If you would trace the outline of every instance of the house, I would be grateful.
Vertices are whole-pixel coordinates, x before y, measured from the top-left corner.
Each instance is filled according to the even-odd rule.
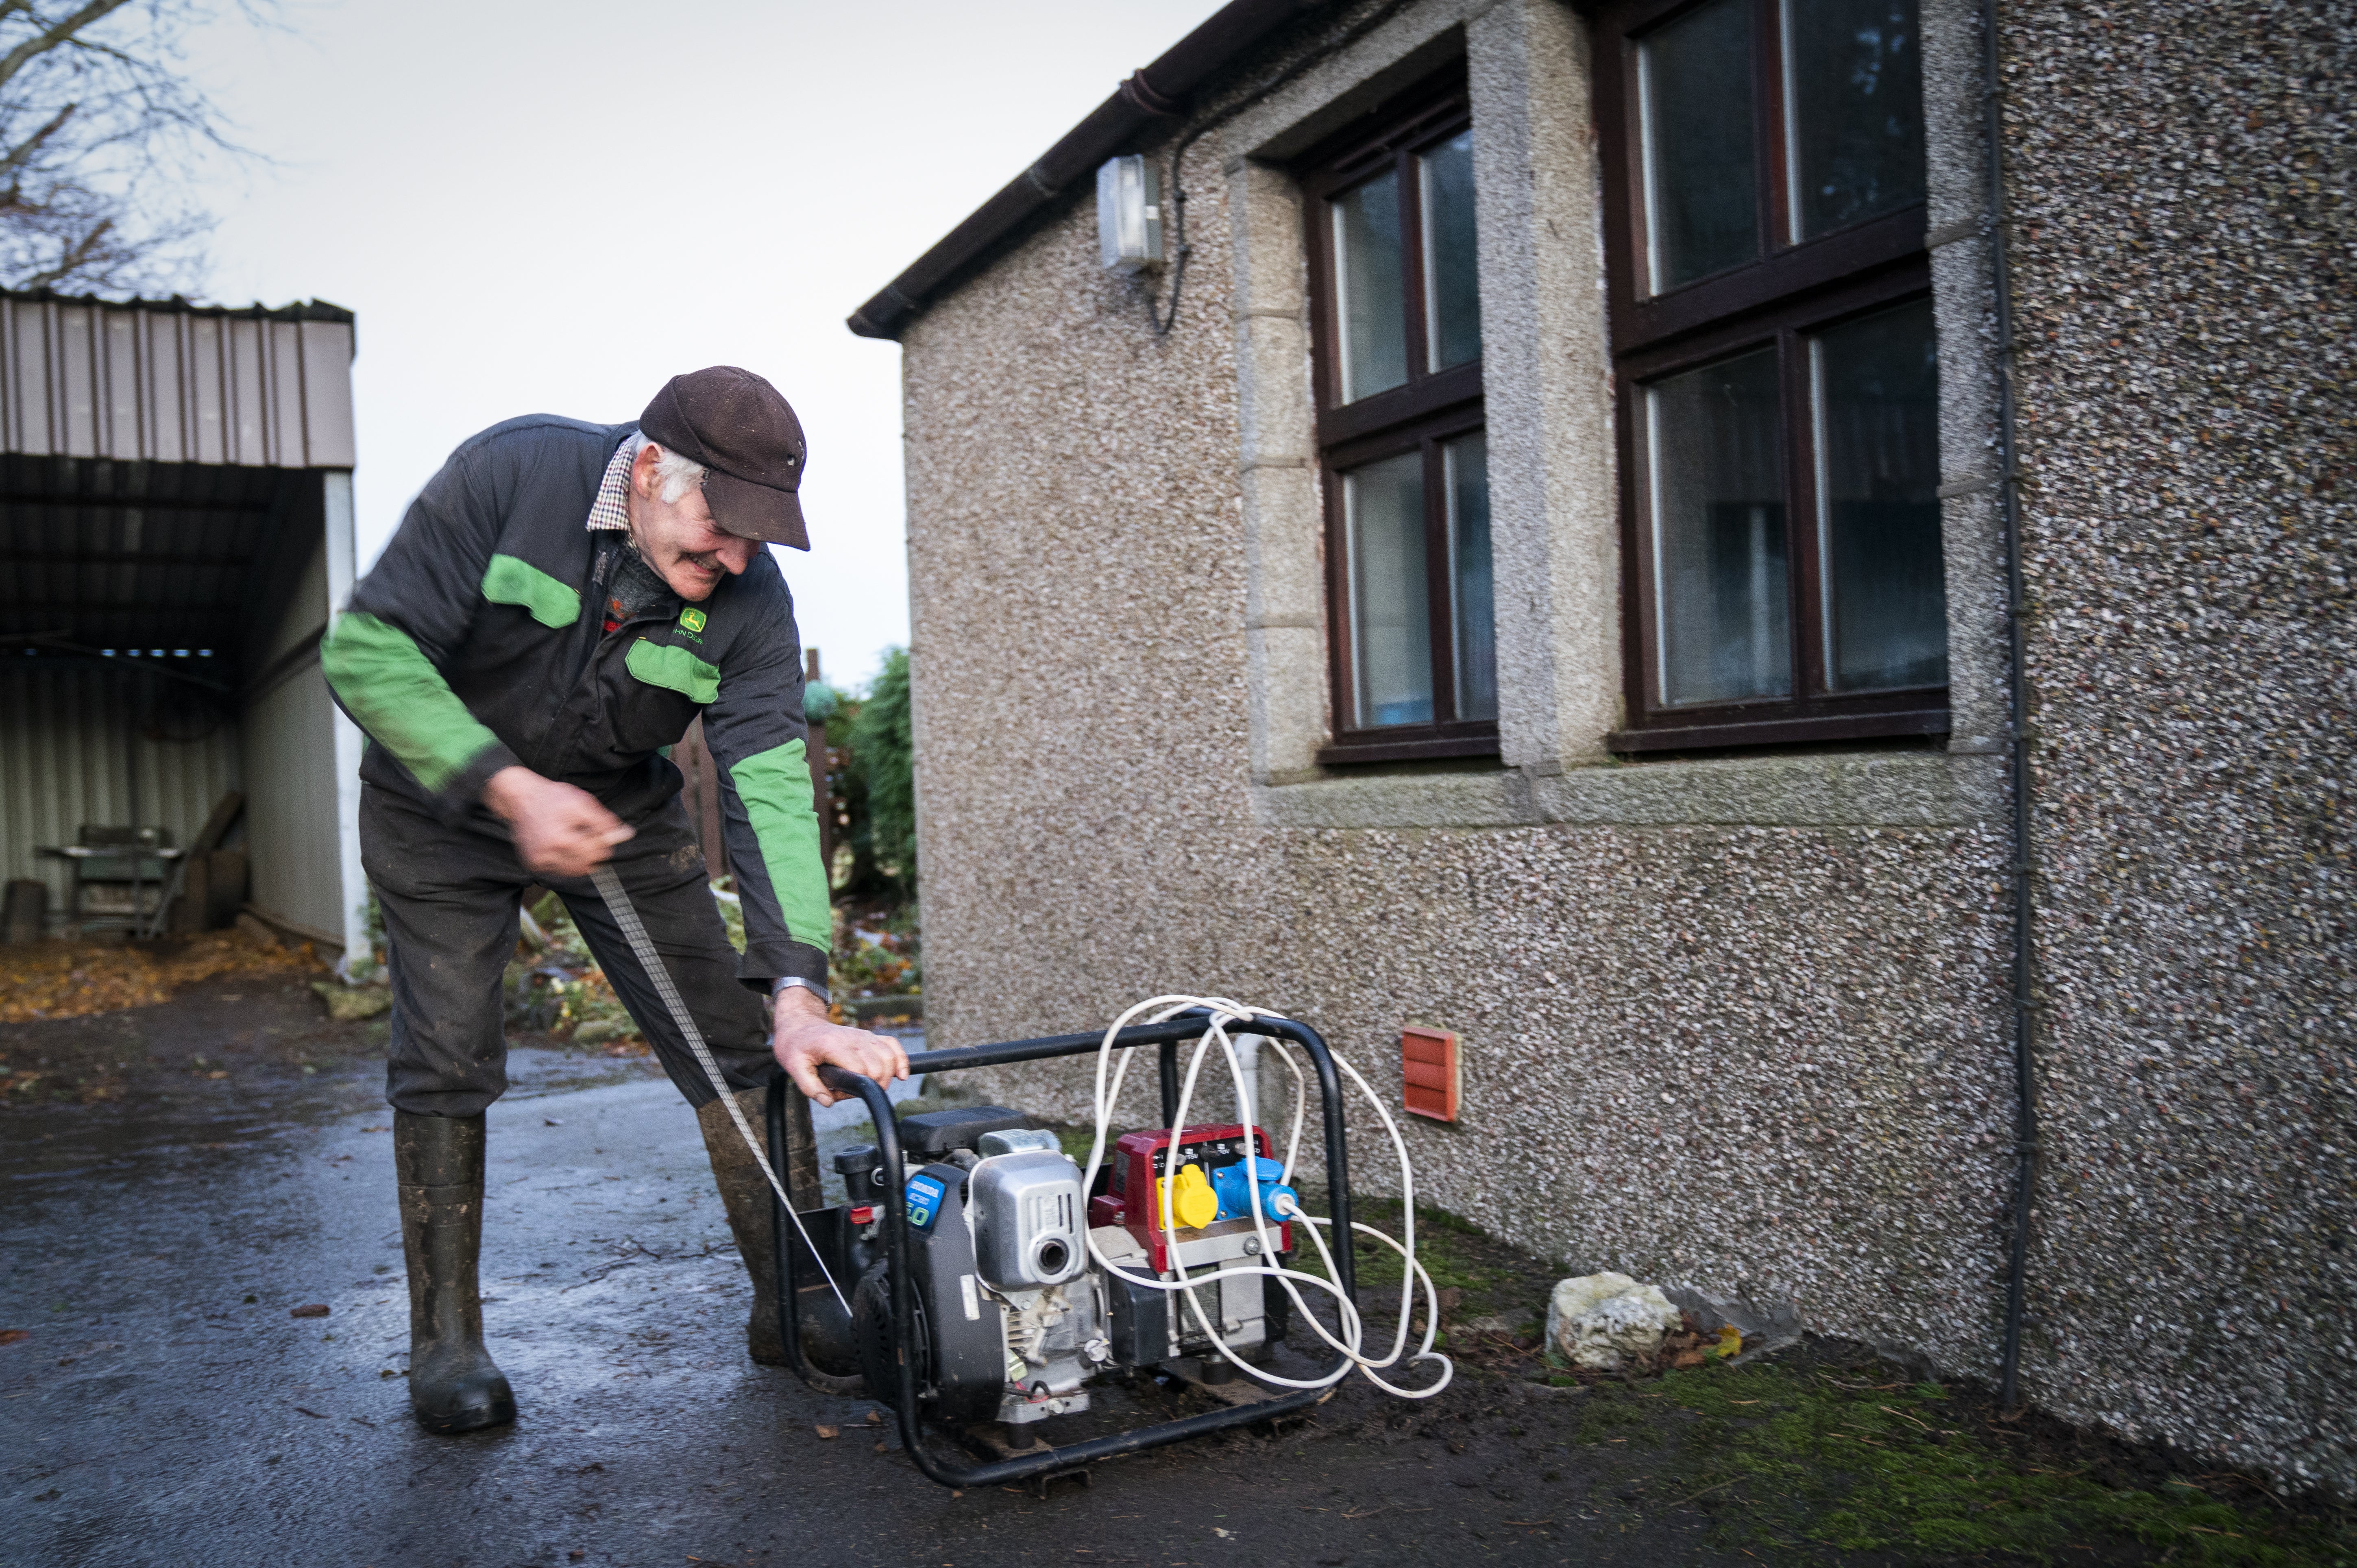
[[[12,884],[42,883],[47,928],[199,929],[244,912],[333,956],[368,950],[357,829],[359,733],[333,706],[317,663],[319,637],[353,582],[351,313],[317,301],[274,309],[198,307],[180,300],[110,302],[36,293],[0,293],[0,870]],[[55,852],[84,843],[84,830],[145,835],[149,854],[108,856],[120,878],[74,911],[75,863]],[[204,877],[188,850],[227,848]]]
[[[851,318],[902,346],[929,1025],[938,1046],[1091,1027],[1157,992],[1231,994],[1306,1018],[1397,1096],[1408,1025],[1458,1036],[1456,1119],[1408,1118],[1420,1195],[1566,1265],[1797,1300],[1818,1329],[1911,1349],[2069,1416],[2342,1491],[2357,1488],[2349,832],[2351,512],[2346,19],[2319,3],[2200,13],[2152,0],[1235,0],[1145,70]],[[997,1071],[993,1096],[1080,1120],[1086,1080],[1067,1063]]]

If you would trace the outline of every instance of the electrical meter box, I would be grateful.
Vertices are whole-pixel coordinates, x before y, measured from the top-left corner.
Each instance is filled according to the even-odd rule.
[[[1164,264],[1164,230],[1157,165],[1146,156],[1134,155],[1111,158],[1097,172],[1097,203],[1102,265],[1107,270],[1130,274],[1159,268]]]

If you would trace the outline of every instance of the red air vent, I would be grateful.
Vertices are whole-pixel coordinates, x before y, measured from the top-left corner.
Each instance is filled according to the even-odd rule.
[[[1404,1106],[1408,1112],[1451,1123],[1458,1118],[1459,1091],[1458,1036],[1452,1032],[1410,1026],[1403,1029]]]

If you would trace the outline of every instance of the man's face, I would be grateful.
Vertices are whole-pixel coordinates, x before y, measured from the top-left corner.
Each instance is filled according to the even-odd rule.
[[[632,467],[628,508],[631,535],[645,560],[683,600],[694,603],[706,599],[725,576],[742,574],[758,546],[756,542],[721,531],[714,523],[702,489],[689,489],[674,502],[663,502],[656,467],[661,449],[651,445],[640,449]]]

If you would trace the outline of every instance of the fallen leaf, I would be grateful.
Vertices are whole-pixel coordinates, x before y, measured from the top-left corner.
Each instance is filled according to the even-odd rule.
[[[874,1452],[877,1454],[884,1454],[889,1449],[887,1443],[878,1440],[874,1445]]]
[[[1712,1353],[1722,1358],[1728,1358],[1739,1353],[1742,1348],[1742,1337],[1739,1331],[1730,1325],[1722,1326],[1719,1331],[1717,1345],[1713,1347]]]
[[[1670,1359],[1669,1363],[1673,1368],[1684,1369],[1698,1367],[1704,1363],[1706,1357],[1702,1351],[1689,1348],[1678,1351]]]
[[[330,1307],[325,1304],[309,1304],[294,1307],[290,1312],[290,1316],[296,1318],[319,1318],[330,1316]]]
[[[29,1331],[21,1329],[0,1330],[0,1345],[13,1344],[27,1339],[30,1336]]]
[[[839,1427],[824,1424],[815,1425],[816,1435],[822,1439],[834,1439],[839,1435]]]
[[[28,1022],[38,1018],[59,1018],[163,1003],[178,989],[220,973],[296,972],[318,968],[313,956],[256,942],[234,930],[223,930],[190,938],[165,960],[129,947],[102,948],[91,943],[56,941],[12,945],[0,958],[0,1023]]]
[[[879,1425],[883,1423],[883,1418],[879,1411],[871,1409],[865,1417],[866,1423],[870,1425]]]

